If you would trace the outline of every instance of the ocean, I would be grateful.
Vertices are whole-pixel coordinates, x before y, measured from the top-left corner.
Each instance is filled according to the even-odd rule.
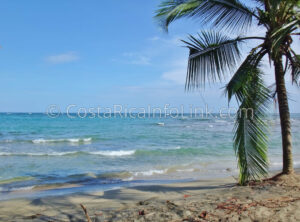
[[[40,195],[54,195],[89,191],[113,189],[141,184],[169,183],[186,180],[200,180],[233,176],[238,177],[237,163],[232,144],[234,119],[229,118],[225,119],[192,117],[188,114],[174,118],[169,116],[162,118],[158,117],[134,118],[115,116],[108,118],[68,118],[67,114],[56,118],[50,118],[46,114],[38,113],[29,114],[21,113],[0,113],[0,200],[35,194]],[[269,148],[270,170],[280,170],[282,165],[280,128],[278,116],[272,115],[267,119],[270,126]],[[295,167],[300,167],[300,114],[292,114],[292,125]]]

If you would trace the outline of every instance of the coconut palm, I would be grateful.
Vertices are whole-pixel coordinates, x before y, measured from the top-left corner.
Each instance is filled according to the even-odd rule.
[[[299,14],[300,0],[255,0],[242,2],[238,0],[163,0],[156,12],[156,18],[166,30],[173,21],[183,18],[192,18],[202,26],[215,31],[203,31],[195,36],[190,35],[184,42],[190,51],[186,81],[186,89],[190,90],[203,87],[208,82],[222,81],[229,74],[233,74],[225,89],[229,102],[234,96],[240,105],[234,129],[234,148],[237,156],[240,172],[239,181],[242,185],[251,180],[257,180],[267,175],[268,170],[267,147],[267,126],[265,118],[270,100],[277,98],[280,116],[283,154],[283,169],[281,174],[293,174],[292,142],[289,106],[284,76],[288,72],[292,77],[292,82],[299,86],[300,66],[300,57],[292,48],[293,37],[299,37],[300,18]],[[275,77],[276,81],[274,91],[265,85],[261,68],[262,61],[266,56],[275,68]],[[265,36],[244,36],[252,25],[261,26],[265,31]],[[257,44],[242,61],[241,45],[253,41]],[[248,109],[252,109],[252,115],[247,114]],[[231,35],[224,35],[224,30]]]

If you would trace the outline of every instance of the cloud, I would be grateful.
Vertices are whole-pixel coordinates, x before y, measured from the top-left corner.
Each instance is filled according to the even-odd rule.
[[[146,39],[144,44],[141,50],[137,51],[129,52],[125,52],[120,55],[117,59],[112,59],[112,61],[117,62],[128,64],[147,66],[148,65],[156,65],[167,59],[174,59],[174,52],[178,53],[178,48],[180,50],[184,49],[178,47],[184,44],[180,41],[181,37],[179,36],[171,37],[167,37],[153,36]],[[168,54],[168,56],[165,55]]]
[[[138,56],[137,58],[131,61],[132,64],[141,65],[148,65],[152,64],[150,62],[151,59],[149,57],[143,56]]]
[[[157,41],[161,39],[161,38],[157,36],[152,36],[154,37],[151,37],[147,40],[153,41]]]
[[[165,46],[181,46],[184,44],[181,41],[181,40],[186,38],[185,34],[180,36],[168,37],[168,38],[156,36],[154,36],[147,39],[152,42],[157,42],[164,45]]]
[[[56,55],[53,55],[46,57],[46,61],[49,63],[54,64],[58,64],[67,63],[79,60],[79,57],[77,53],[75,52],[69,52],[65,53]]]
[[[187,68],[187,58],[184,58],[180,59],[176,59],[170,62],[169,65],[169,71],[164,72],[161,77],[163,79],[171,82],[172,83],[181,85],[185,84]]]
[[[186,74],[186,69],[176,69],[174,70],[173,70],[163,73],[162,76],[163,79],[171,81],[176,84],[182,85],[185,84]]]
[[[151,63],[151,58],[148,56],[140,54],[141,53],[125,52],[127,53],[123,53],[123,57],[126,57],[126,61],[125,62],[129,64],[140,65],[150,65]]]

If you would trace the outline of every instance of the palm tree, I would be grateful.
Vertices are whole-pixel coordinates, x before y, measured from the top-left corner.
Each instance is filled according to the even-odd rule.
[[[267,175],[268,166],[267,151],[267,126],[265,118],[270,100],[277,97],[281,124],[282,145],[283,153],[283,169],[281,174],[289,175],[293,174],[292,143],[290,115],[284,75],[289,72],[292,77],[292,82],[299,86],[300,66],[300,57],[292,48],[292,36],[299,37],[300,18],[299,14],[300,0],[260,0],[246,1],[250,6],[238,0],[163,0],[156,12],[156,18],[166,30],[171,23],[182,18],[189,18],[194,19],[203,27],[209,27],[216,31],[203,31],[196,36],[190,35],[187,41],[183,41],[190,51],[186,81],[186,91],[205,86],[205,82],[213,82],[224,79],[227,74],[234,73],[225,90],[229,100],[234,96],[240,105],[234,129],[234,147],[238,160],[240,171],[239,181],[241,185],[251,180],[259,179]],[[275,68],[275,90],[265,86],[261,64],[266,55]],[[241,44],[254,40],[260,43],[251,50],[246,58],[241,62]],[[253,25],[259,26],[265,29],[265,36],[242,36]],[[244,110],[252,109],[251,119]],[[223,35],[223,30],[231,35]]]

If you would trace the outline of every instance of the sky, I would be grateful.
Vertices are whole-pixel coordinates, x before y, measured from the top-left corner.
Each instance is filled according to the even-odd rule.
[[[95,0],[53,0],[49,1],[31,0],[1,0],[0,28],[1,26],[0,44],[0,112],[45,112],[49,106],[55,104],[63,111],[71,104],[77,107],[111,107],[115,105],[121,105],[131,107],[163,107],[166,103],[172,107],[187,106],[202,107],[208,106],[213,111],[228,106],[228,102],[224,95],[224,88],[225,82],[207,86],[205,90],[186,93],[184,89],[188,51],[179,39],[186,39],[187,34],[194,34],[204,28],[192,20],[175,22],[167,33],[163,31],[153,17],[160,0],[143,1],[139,0],[117,0],[113,1]],[[291,78],[287,78],[291,112],[300,112],[299,89],[289,83]],[[267,84],[272,84],[274,80],[270,66],[264,65]],[[254,29],[251,33],[259,33],[262,31]],[[246,54],[248,50],[245,46],[243,53]],[[299,49],[298,41],[295,47]],[[234,102],[230,106],[237,106]]]

